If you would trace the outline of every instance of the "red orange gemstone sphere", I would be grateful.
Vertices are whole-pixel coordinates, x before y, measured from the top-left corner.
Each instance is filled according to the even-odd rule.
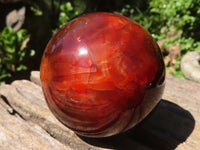
[[[160,99],[164,88],[165,72],[165,68],[160,50],[148,32],[144,30],[141,26],[132,20],[120,15],[109,13],[92,13],[75,19],[70,22],[58,31],[49,42],[46,48],[42,59],[40,71],[42,87],[47,104],[52,112],[63,124],[77,133],[84,136],[95,137],[102,137],[114,135],[127,130],[133,127],[139,122],[153,109]]]

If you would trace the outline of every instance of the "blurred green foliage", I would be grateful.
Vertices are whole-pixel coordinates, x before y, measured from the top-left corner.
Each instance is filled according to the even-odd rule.
[[[166,34],[170,31],[170,28],[174,28],[176,31],[181,33],[182,34],[178,35],[177,40],[172,42],[176,42],[181,43],[181,50],[184,51],[189,51],[194,50],[199,46],[200,36],[199,23],[200,25],[200,0],[186,0],[188,1],[182,0],[173,0],[169,1],[163,0],[152,0],[150,3],[150,12],[151,16],[158,19],[154,19],[154,24],[157,24],[157,28],[160,29],[165,26],[165,31],[161,34],[158,32],[155,37],[158,39],[164,38]],[[151,28],[156,28],[152,26]]]
[[[127,11],[126,10],[126,8],[123,8],[121,7],[124,5],[129,8],[132,12],[133,10],[134,9],[130,8],[130,5],[131,4],[137,7],[143,8],[146,7],[147,3],[148,0],[145,0],[141,2],[140,0],[136,0],[132,1],[128,0],[117,0],[119,1],[113,0],[105,1],[99,0],[93,1],[95,0],[68,0],[66,1],[61,1],[59,9],[60,11],[59,15],[58,20],[57,28],[61,28],[64,25],[69,21],[78,16],[81,15],[88,13],[95,12],[101,12],[105,11],[112,12],[118,12],[122,8],[122,11]],[[126,14],[123,12],[123,16],[124,15],[130,16],[129,17],[131,16],[127,13]],[[57,29],[52,31],[54,32],[54,34]],[[127,3],[130,3],[129,5]]]
[[[30,35],[29,35],[25,29],[21,29],[15,33],[11,27],[5,27],[1,33],[0,34],[0,84],[4,83],[6,78],[11,77],[11,75],[15,72],[22,71],[27,69],[27,67],[24,63],[24,59],[28,56],[29,57],[34,55],[34,51],[33,50],[29,51],[27,49],[27,43],[29,40]]]
[[[59,27],[59,28],[66,24],[66,22],[70,21],[72,19],[78,15],[78,11],[75,11],[74,8],[70,2],[65,2],[67,3],[63,3],[60,7],[61,12],[60,12],[58,21]]]
[[[58,23],[57,27],[58,25],[57,29],[54,29],[53,32],[54,33],[60,28],[64,26],[66,23],[79,15],[78,11],[76,11],[72,5],[72,3],[68,1],[60,5],[60,11],[58,19]]]

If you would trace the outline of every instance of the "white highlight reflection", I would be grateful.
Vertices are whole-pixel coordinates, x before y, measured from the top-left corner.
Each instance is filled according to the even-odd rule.
[[[88,50],[85,48],[80,48],[79,51],[79,55],[87,55],[88,54]]]

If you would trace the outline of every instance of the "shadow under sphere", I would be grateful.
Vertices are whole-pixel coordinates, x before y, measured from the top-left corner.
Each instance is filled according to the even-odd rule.
[[[137,145],[135,145],[136,142],[153,149],[172,150],[176,148],[179,144],[185,141],[192,132],[194,128],[195,122],[193,117],[190,112],[181,107],[174,103],[170,102],[166,100],[161,100],[151,113],[140,123],[132,129],[125,133],[110,137],[102,138],[90,138],[78,136],[83,140],[89,144],[101,147],[115,149],[131,149],[138,150],[141,148]]]

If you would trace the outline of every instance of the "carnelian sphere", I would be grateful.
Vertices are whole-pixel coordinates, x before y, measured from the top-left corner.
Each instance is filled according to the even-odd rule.
[[[160,99],[164,88],[165,70],[161,52],[159,48],[147,31],[134,21],[126,17],[117,14],[107,13],[91,13],[77,18],[68,23],[55,34],[49,42],[46,48],[42,59],[40,71],[41,71],[41,79],[42,87],[46,101],[50,109],[57,119],[70,129],[81,135],[91,137],[104,137],[114,135],[127,130],[133,127],[139,122],[153,109]]]

